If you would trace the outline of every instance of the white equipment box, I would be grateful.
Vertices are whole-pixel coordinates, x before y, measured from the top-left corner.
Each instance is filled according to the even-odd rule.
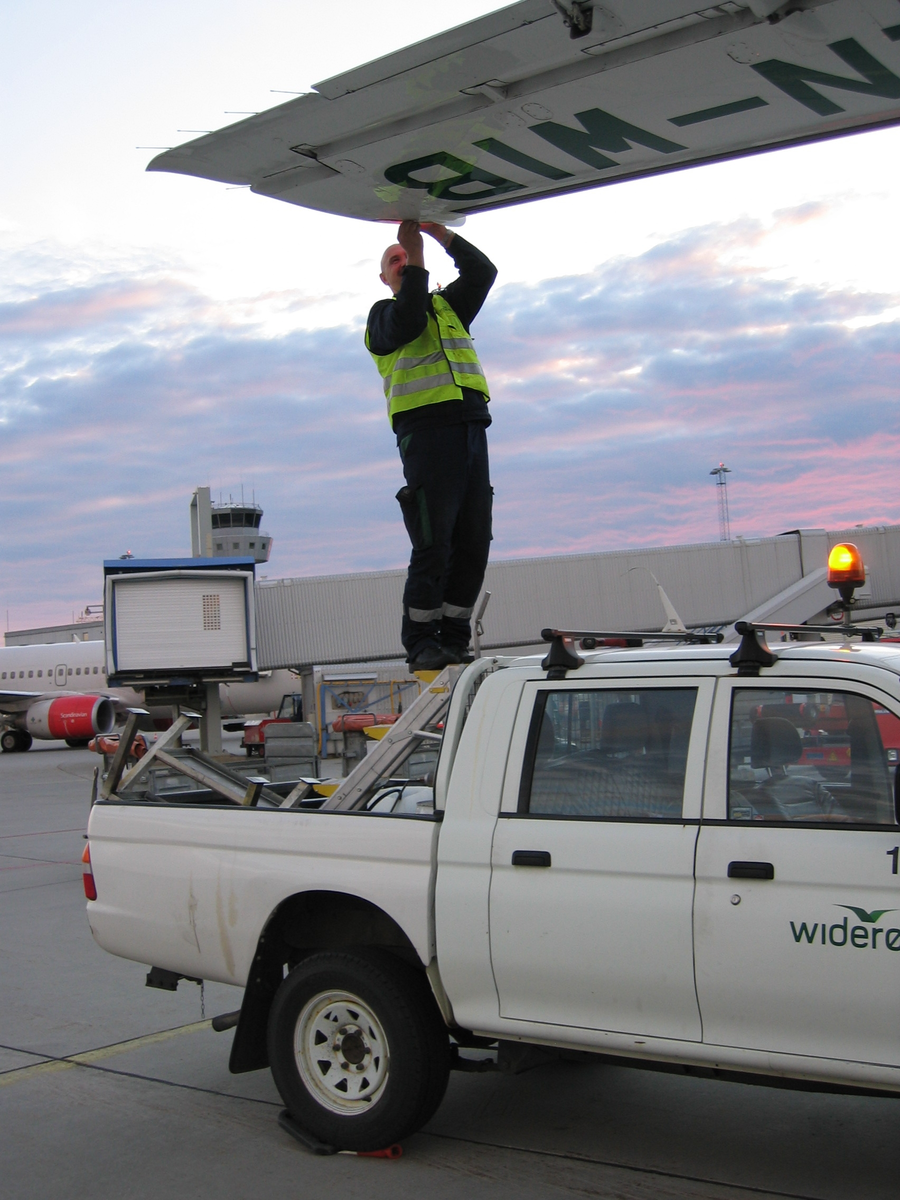
[[[163,563],[105,563],[105,634],[108,678],[124,682],[154,682],[245,678],[257,672],[253,572],[242,558],[222,570],[223,559],[216,562],[217,569],[197,568],[197,560],[167,560]]]

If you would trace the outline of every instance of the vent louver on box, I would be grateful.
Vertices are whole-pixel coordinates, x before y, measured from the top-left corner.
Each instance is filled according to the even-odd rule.
[[[221,630],[220,596],[217,592],[216,594],[203,594],[202,600],[203,614],[203,627],[204,631],[216,631]]]

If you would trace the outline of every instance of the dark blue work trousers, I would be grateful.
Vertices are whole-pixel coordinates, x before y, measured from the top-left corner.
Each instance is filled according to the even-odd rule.
[[[422,427],[401,440],[400,449],[406,483],[397,496],[413,548],[403,598],[402,641],[410,661],[425,652],[441,648],[462,651],[468,648],[472,615],[484,578],[491,538],[492,499],[485,423],[474,421],[436,428]]]

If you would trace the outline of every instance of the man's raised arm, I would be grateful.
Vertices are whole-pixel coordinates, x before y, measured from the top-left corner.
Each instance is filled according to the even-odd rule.
[[[446,288],[439,293],[451,306],[467,330],[481,308],[497,276],[497,268],[482,252],[453,231],[435,223],[422,223],[421,228],[441,244],[453,260],[459,272],[459,277]]]

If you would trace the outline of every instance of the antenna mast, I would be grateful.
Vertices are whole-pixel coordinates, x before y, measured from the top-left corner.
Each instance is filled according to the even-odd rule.
[[[727,494],[727,484],[726,475],[732,472],[721,461],[718,466],[709,472],[717,477],[716,483],[720,541],[726,542],[731,540],[730,529],[730,518]]]

